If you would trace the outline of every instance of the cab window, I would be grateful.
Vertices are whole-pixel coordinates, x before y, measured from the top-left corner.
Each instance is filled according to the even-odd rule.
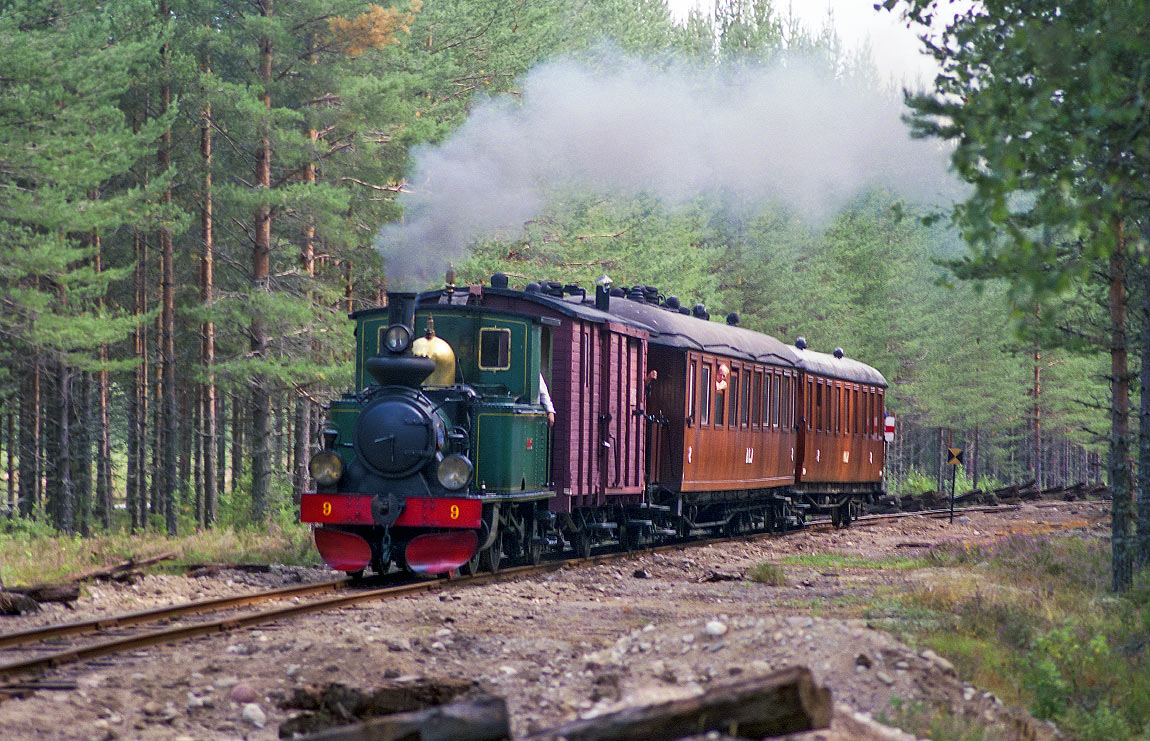
[[[510,329],[500,328],[480,328],[479,369],[484,370],[508,370],[510,366],[510,342],[511,334]]]

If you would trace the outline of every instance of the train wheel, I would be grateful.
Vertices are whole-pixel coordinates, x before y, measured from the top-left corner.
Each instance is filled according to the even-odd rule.
[[[577,557],[585,559],[590,557],[593,543],[590,532],[585,528],[572,533],[571,540],[573,549]]]
[[[853,519],[852,510],[852,503],[849,501],[841,507],[842,510],[840,518],[842,523],[843,528],[849,527]]]
[[[528,563],[533,566],[537,565],[541,562],[544,548],[544,544],[542,538],[541,528],[538,521],[532,517],[527,539],[524,545],[525,558]]]
[[[499,532],[496,536],[494,541],[490,547],[481,552],[481,568],[485,571],[495,573],[499,571],[503,553],[503,533]]]
[[[642,540],[641,528],[632,528],[628,527],[622,529],[620,540],[623,547],[626,551],[634,551],[640,548]]]
[[[844,527],[842,516],[842,507],[834,507],[831,512],[831,521],[833,526],[837,529]]]
[[[460,566],[460,573],[466,576],[473,576],[479,573],[480,567],[480,553],[477,548],[476,553],[467,562]]]

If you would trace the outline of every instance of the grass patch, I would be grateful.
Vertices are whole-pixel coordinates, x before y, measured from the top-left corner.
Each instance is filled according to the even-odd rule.
[[[0,527],[0,576],[5,584],[20,585],[59,582],[88,570],[120,563],[134,557],[140,559],[171,552],[176,554],[178,560],[159,565],[160,569],[179,570],[190,563],[280,563],[296,565],[316,565],[320,563],[309,528],[303,525],[282,526],[270,525],[261,530],[222,528],[170,538],[160,531],[145,531],[132,535],[122,532],[86,538],[58,534],[46,528],[20,520],[4,520]]]
[[[797,554],[786,556],[781,560],[781,564],[801,566],[820,569],[831,568],[880,569],[887,570],[912,570],[929,567],[933,564],[925,558],[895,557],[875,560],[847,554],[829,553],[814,553],[810,554]]]
[[[763,562],[752,567],[748,572],[748,578],[752,581],[765,584],[771,586],[785,586],[787,582],[785,573],[781,566],[770,562]]]
[[[988,727],[979,720],[956,717],[945,708],[932,708],[921,702],[907,703],[897,696],[890,699],[890,708],[877,714],[876,720],[884,724],[901,728],[921,738],[929,738],[935,741],[1004,741],[1012,737],[1004,731]]]
[[[887,595],[884,604],[871,609],[883,624],[910,642],[930,648],[952,660],[962,677],[1010,702],[1026,706],[1036,717],[1053,720],[1074,739],[1150,739],[1150,579],[1143,579],[1129,594],[1119,597],[1109,593],[1109,545],[1101,540],[1067,535],[1014,536],[983,547],[952,546],[937,553],[933,559],[950,567],[937,569],[917,588]],[[905,728],[921,734],[924,715],[921,708],[903,719]],[[939,728],[936,736],[932,726],[931,738],[977,738]]]

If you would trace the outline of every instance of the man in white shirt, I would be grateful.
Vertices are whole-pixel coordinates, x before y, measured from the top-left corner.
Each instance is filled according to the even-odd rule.
[[[539,399],[540,403],[547,412],[548,425],[553,427],[555,420],[555,409],[549,391],[548,387],[542,373],[539,373]]]

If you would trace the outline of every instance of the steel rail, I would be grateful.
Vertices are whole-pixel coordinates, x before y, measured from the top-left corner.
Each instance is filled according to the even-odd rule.
[[[293,605],[191,625],[168,628],[137,635],[113,639],[81,647],[71,648],[38,657],[0,665],[0,679],[38,672],[50,668],[127,650],[219,633],[319,611],[340,608],[370,601],[392,599],[425,592],[429,593],[457,586],[483,584],[512,579],[531,573],[542,573],[564,567],[565,562],[554,562],[537,566],[516,567],[491,574],[482,574],[464,579],[440,579],[349,593]],[[0,694],[4,693],[4,687],[0,684]]]
[[[0,665],[0,679],[38,672],[54,667],[133,649],[224,632],[315,612],[422,593],[430,593],[456,587],[488,584],[566,568],[586,566],[628,557],[723,543],[777,537],[788,533],[759,532],[714,539],[706,539],[596,554],[584,559],[553,560],[536,566],[518,566],[492,573],[432,580],[353,592],[294,605],[185,626],[179,626],[63,650],[35,658]],[[2,637],[12,646],[19,637],[29,637],[36,633],[60,636],[160,620],[178,613],[190,614],[321,592],[346,590],[353,580],[335,581],[216,599],[165,608],[159,608],[108,618],[21,632]],[[949,516],[950,509],[863,515],[852,522],[863,525],[916,516],[935,518]],[[1006,512],[1020,509],[1020,505],[964,507],[961,512]],[[811,527],[832,525],[828,519],[808,522]],[[0,684],[0,696],[6,688]]]
[[[348,587],[353,582],[347,578],[305,585],[298,585],[269,591],[209,599],[188,603],[152,608],[140,611],[70,623],[40,627],[0,635],[0,650],[61,637],[104,631],[114,628],[143,624],[177,617],[246,606],[262,602],[340,590]]]

